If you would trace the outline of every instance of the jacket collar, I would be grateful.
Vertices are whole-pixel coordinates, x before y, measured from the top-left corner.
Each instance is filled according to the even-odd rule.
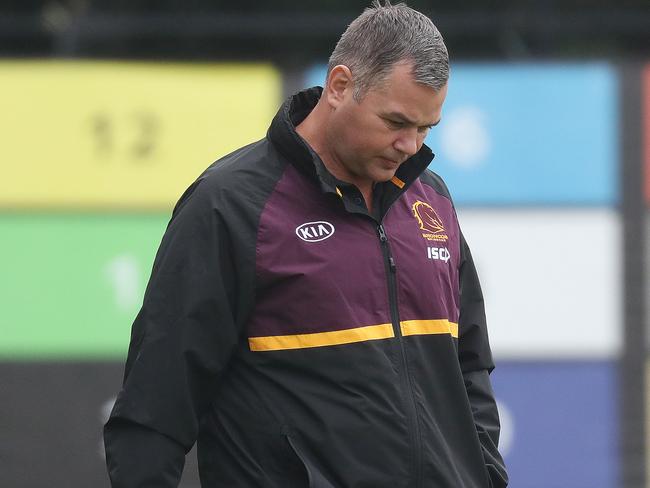
[[[340,188],[352,186],[337,179],[328,171],[320,158],[306,142],[296,133],[296,126],[302,122],[316,105],[322,93],[322,87],[312,87],[289,97],[283,104],[274,118],[267,133],[267,137],[277,148],[299,171],[318,182],[323,192],[340,194]],[[420,175],[427,167],[432,160],[434,156],[429,147],[423,145],[420,151],[406,161],[399,167],[393,180],[384,184],[382,193],[383,207],[387,209]]]

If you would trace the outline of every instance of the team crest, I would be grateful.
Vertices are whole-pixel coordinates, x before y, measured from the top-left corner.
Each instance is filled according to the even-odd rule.
[[[447,234],[441,219],[434,209],[427,203],[421,201],[417,201],[412,205],[412,210],[424,238],[429,241],[433,241],[444,242],[448,240]]]

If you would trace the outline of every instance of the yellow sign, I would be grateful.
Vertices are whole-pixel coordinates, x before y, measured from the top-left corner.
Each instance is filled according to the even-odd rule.
[[[263,137],[281,99],[281,82],[279,72],[268,65],[166,64],[158,63],[31,61],[7,61],[0,64],[0,209],[41,208],[120,209],[170,209],[186,187],[213,161],[233,150]]]

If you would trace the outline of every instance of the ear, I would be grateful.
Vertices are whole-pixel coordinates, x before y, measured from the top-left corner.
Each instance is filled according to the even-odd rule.
[[[331,69],[326,81],[326,85],[324,91],[324,95],[328,104],[333,108],[338,107],[346,97],[352,96],[353,87],[352,74],[350,69],[344,65],[337,65]]]

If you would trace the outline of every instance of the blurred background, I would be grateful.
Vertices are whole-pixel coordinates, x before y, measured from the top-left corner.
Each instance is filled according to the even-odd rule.
[[[137,0],[0,0],[0,486],[14,488],[61,487],[108,487],[100,433],[121,383],[131,324],[140,306],[154,256],[175,201],[200,172],[218,157],[261,136],[284,97],[304,87],[323,83],[327,58],[339,35],[368,3],[356,1],[299,1]],[[514,488],[645,488],[648,468],[648,263],[650,184],[650,2],[646,0],[529,0],[494,2],[459,0],[454,2],[412,1],[408,4],[430,15],[445,37],[453,64],[443,121],[426,140],[437,155],[430,168],[442,175],[451,189],[483,283],[496,368],[492,377],[502,417],[502,446]],[[188,457],[182,488],[199,487],[194,453]]]

